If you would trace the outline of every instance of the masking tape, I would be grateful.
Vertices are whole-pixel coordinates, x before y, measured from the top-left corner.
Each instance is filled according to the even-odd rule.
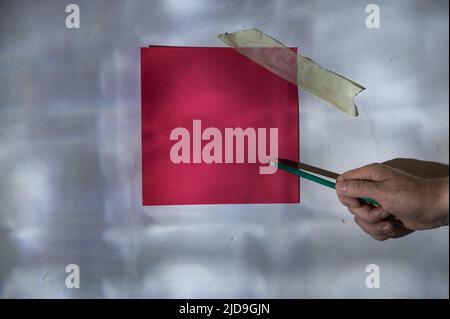
[[[324,68],[312,60],[297,53],[280,42],[257,29],[253,28],[232,33],[224,33],[219,35],[219,39],[240,53],[274,73],[283,78],[327,102],[331,105],[339,109],[352,116],[358,116],[358,110],[353,100],[355,96],[365,89],[363,86],[345,77]]]

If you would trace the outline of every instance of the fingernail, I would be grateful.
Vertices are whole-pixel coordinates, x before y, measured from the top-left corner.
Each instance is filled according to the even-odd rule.
[[[392,232],[393,230],[392,226],[389,224],[385,224],[380,227],[380,232],[384,234],[388,234]]]
[[[344,181],[340,182],[339,181],[338,187],[338,191],[341,193],[345,193],[347,190],[348,186],[348,182]]]

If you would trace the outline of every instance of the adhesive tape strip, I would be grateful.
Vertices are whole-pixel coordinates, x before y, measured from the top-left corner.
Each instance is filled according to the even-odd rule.
[[[240,53],[274,73],[283,78],[327,102],[331,105],[339,109],[352,116],[358,116],[358,111],[353,98],[366,88],[357,83],[329,70],[323,68],[314,61],[295,52],[277,40],[267,35],[255,28],[232,33],[224,33],[219,35],[219,39]]]

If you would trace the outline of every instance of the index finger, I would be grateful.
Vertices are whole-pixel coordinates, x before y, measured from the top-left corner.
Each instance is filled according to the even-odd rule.
[[[341,181],[351,179],[358,179],[374,181],[383,181],[382,172],[384,168],[384,165],[377,163],[373,163],[359,168],[348,171],[338,176],[337,181]]]

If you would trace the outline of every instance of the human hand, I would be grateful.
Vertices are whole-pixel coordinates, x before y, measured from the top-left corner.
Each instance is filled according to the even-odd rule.
[[[426,179],[417,177],[397,169],[380,164],[371,164],[361,168],[350,171],[340,175],[337,180],[336,189],[338,197],[342,204],[348,207],[349,211],[355,216],[355,222],[367,233],[378,240],[383,240],[405,236],[415,230],[431,229],[444,225],[448,225],[449,205],[449,177],[444,178]],[[358,200],[362,197],[366,197],[376,200],[382,207],[375,207]]]

